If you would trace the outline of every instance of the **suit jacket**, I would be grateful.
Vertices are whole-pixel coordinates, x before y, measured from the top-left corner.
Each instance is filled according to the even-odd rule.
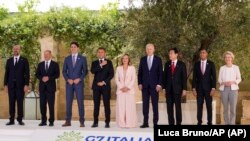
[[[29,85],[30,76],[30,72],[28,60],[25,58],[21,56],[20,57],[17,64],[14,67],[14,57],[9,58],[7,61],[5,68],[4,85],[7,85],[9,89],[14,87],[15,83],[16,85],[16,87],[20,89],[23,89],[24,85]]]
[[[170,93],[171,89],[171,87],[173,88],[173,92],[176,94],[181,94],[183,90],[187,90],[187,77],[186,66],[184,62],[178,60],[176,64],[174,73],[172,75],[171,68],[171,61],[169,61],[165,64],[163,76],[163,80],[164,86],[163,86],[166,90],[167,93]]]
[[[59,68],[59,67],[58,63],[52,60],[51,61],[47,72],[45,69],[45,61],[39,63],[36,71],[36,76],[39,80],[39,91],[44,91],[47,87],[47,90],[51,92],[55,92],[56,90],[56,79],[59,78],[60,73]],[[46,82],[43,82],[42,79],[44,76],[48,76],[49,78],[50,79]]]
[[[206,67],[204,75],[202,74],[201,67],[201,61],[196,62],[193,69],[193,73],[192,88],[196,88],[194,89],[199,90],[203,89],[207,91],[211,91],[212,88],[216,88],[216,71],[214,63],[211,61],[207,60]]]
[[[96,84],[99,82],[103,81],[107,84],[104,87],[104,88],[111,89],[111,85],[110,82],[114,75],[114,71],[112,62],[110,60],[104,59],[108,62],[107,63],[105,66],[101,67],[100,64],[99,59],[97,60],[92,62],[91,69],[91,73],[94,74],[94,79],[92,85],[92,89],[97,89],[100,87]]]
[[[118,66],[116,70],[115,81],[116,81],[117,89],[116,94],[125,94],[120,89],[124,87],[126,87],[130,89],[127,93],[126,91],[127,94],[135,94],[135,87],[136,75],[136,71],[134,66],[128,66],[128,68],[126,72],[127,73],[124,73],[123,66]]]
[[[140,61],[138,73],[138,84],[143,86],[143,88],[150,88],[148,87],[155,89],[157,85],[163,86],[162,85],[162,79],[163,71],[162,62],[161,58],[155,55],[154,54],[152,65],[150,71],[148,68],[147,60],[147,56],[142,57]]]
[[[72,80],[79,78],[81,79],[80,84],[81,82],[84,87],[84,83],[83,82],[85,77],[88,73],[88,70],[86,57],[79,54],[78,55],[76,58],[76,63],[74,67],[73,66],[72,59],[72,55],[67,56],[64,61],[63,70],[63,75],[66,82],[66,84],[68,84],[67,80],[70,79],[74,79]]]

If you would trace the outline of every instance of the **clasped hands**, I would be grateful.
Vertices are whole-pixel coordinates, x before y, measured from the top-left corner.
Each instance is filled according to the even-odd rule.
[[[227,82],[223,82],[220,84],[228,87],[234,84],[238,84],[234,81],[225,81]]]
[[[82,80],[79,78],[75,79],[74,80],[72,79],[68,79],[67,81],[70,85],[77,84]]]

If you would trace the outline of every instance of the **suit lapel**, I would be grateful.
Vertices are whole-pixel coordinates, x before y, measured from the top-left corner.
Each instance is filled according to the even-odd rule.
[[[176,73],[180,66],[179,67],[180,63],[179,65],[179,61],[178,59],[174,70],[174,75]]]
[[[206,66],[204,74],[205,75],[208,69],[209,65],[208,60],[206,63]]]
[[[145,61],[146,66],[148,71],[150,71],[148,65],[148,59],[147,61],[148,57],[149,56],[146,56],[144,61]]]
[[[200,71],[198,71],[201,75],[202,77],[203,73],[202,75],[201,65],[201,61],[199,61],[198,66],[198,70]]]
[[[51,60],[50,64],[49,64],[47,73],[49,73],[53,64],[53,61]],[[45,67],[45,63],[44,66]],[[45,68],[43,69],[45,70]]]
[[[73,58],[72,53],[69,58],[70,64],[70,65],[74,70],[73,62]]]
[[[124,70],[122,66],[121,69],[120,74],[121,72],[120,77],[120,81],[124,83],[125,83],[124,78]]]
[[[20,64],[22,60],[23,62],[23,57],[22,59],[21,55],[16,65],[14,65],[14,67],[18,67]],[[13,59],[13,65],[14,63],[14,57]]]
[[[80,61],[79,53],[76,58],[76,62],[75,67],[79,64],[79,59]]]
[[[156,63],[156,58],[157,57],[153,56],[153,59],[151,67],[152,70],[155,65]]]

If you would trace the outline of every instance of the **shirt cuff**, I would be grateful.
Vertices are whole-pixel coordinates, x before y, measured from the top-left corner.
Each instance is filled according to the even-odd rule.
[[[161,85],[157,85],[157,87],[161,87]]]
[[[106,85],[106,83],[107,82],[103,81],[104,85]]]

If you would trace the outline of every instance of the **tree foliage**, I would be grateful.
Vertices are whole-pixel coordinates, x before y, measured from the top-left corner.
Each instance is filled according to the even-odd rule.
[[[249,2],[246,0],[205,0],[201,1],[195,0],[176,0],[172,1],[164,0],[143,0],[143,5],[139,8],[132,6],[128,9],[127,20],[127,27],[125,30],[125,34],[129,37],[133,45],[140,50],[144,50],[144,45],[150,42],[155,43],[157,52],[162,58],[167,59],[168,57],[167,52],[169,48],[176,47],[181,50],[180,58],[186,63],[189,77],[192,72],[194,62],[198,60],[198,50],[201,48],[207,48],[210,52],[211,59],[216,62],[216,66],[218,67],[223,64],[222,57],[223,52],[227,50],[233,51],[236,55],[236,63],[241,67],[242,73],[244,78],[249,78],[249,73],[250,67],[249,62],[250,58],[245,54],[249,52],[250,19]]]
[[[116,2],[103,7],[100,11],[92,11],[82,8],[73,8],[63,7],[59,8],[55,7],[49,11],[44,13],[35,12],[34,6],[37,4],[37,0],[28,0],[23,4],[19,5],[19,12],[5,18],[0,22],[0,47],[1,55],[5,60],[11,56],[12,48],[13,44],[20,44],[23,46],[22,51],[23,55],[27,57],[30,63],[32,88],[35,89],[36,79],[34,75],[37,65],[40,60],[40,46],[38,39],[45,36],[52,36],[56,41],[64,44],[68,47],[71,41],[75,41],[79,42],[82,53],[85,53],[90,60],[95,56],[95,52],[98,47],[104,47],[109,51],[108,56],[111,58],[117,58],[121,53],[121,49],[124,45],[124,42],[117,35],[123,27],[123,24],[118,22],[120,20],[121,14],[117,9],[118,5]]]

